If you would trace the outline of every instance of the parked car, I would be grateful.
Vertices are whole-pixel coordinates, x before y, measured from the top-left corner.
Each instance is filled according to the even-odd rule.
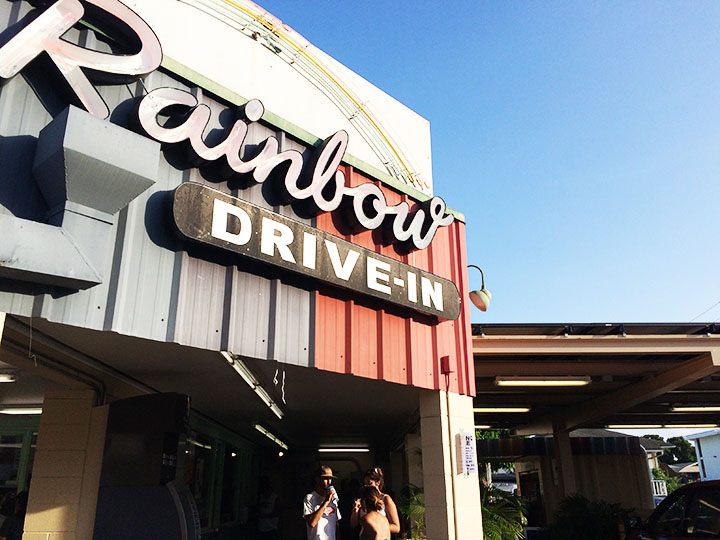
[[[650,516],[646,522],[636,524],[630,537],[637,540],[672,540],[679,539],[712,540],[720,539],[720,481],[707,481],[688,484],[678,489],[666,497],[658,506]]]

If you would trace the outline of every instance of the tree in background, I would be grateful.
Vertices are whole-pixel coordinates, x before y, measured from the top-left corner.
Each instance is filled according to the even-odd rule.
[[[694,446],[688,440],[683,437],[671,437],[666,440],[659,435],[655,434],[647,434],[642,437],[655,440],[662,442],[666,442],[673,445],[675,448],[665,449],[662,455],[658,458],[660,462],[665,464],[688,463],[697,461]]]
[[[661,459],[666,456],[666,453],[672,457],[672,461],[663,461],[666,463],[681,463],[696,462],[696,457],[695,448],[688,440],[683,437],[672,437],[666,440],[669,444],[673,444],[674,448],[666,450]]]

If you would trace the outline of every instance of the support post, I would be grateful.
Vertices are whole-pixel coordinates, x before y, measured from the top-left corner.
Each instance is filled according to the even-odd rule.
[[[467,475],[457,473],[457,434],[461,431],[474,432],[474,419],[471,397],[440,391],[422,391],[420,399],[421,437],[424,494],[425,498],[427,540],[481,540],[483,536],[481,514],[478,471]]]
[[[56,538],[92,538],[107,418],[107,407],[93,407],[95,396],[93,390],[67,390],[46,392],[39,430],[23,538],[27,540],[46,540]]]
[[[571,445],[570,431],[566,429],[565,424],[561,421],[553,421],[553,435],[555,455],[560,483],[561,496],[566,497],[577,492],[577,487],[575,477],[575,471]]]

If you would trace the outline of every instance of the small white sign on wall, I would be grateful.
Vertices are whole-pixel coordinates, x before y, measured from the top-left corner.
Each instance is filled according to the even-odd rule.
[[[477,458],[475,434],[466,432],[462,429],[456,437],[458,464],[458,472],[463,474],[466,476],[477,473]]]

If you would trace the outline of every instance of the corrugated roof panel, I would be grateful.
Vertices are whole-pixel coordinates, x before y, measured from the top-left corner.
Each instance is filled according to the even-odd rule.
[[[274,280],[275,293],[272,299],[275,302],[270,314],[274,316],[270,322],[273,326],[273,350],[269,351],[270,358],[287,363],[304,366],[309,365],[310,336],[310,297],[313,293],[284,283],[280,280]],[[281,150],[294,150],[302,153],[306,151],[305,147],[287,137],[282,132],[275,134],[280,143]],[[311,219],[299,217],[290,205],[275,207],[278,213],[305,224],[311,225]]]
[[[272,358],[287,363],[304,366],[309,366],[310,293],[306,291],[281,284],[278,288],[276,296],[274,352]]]
[[[119,265],[116,290],[111,292],[114,306],[110,328],[119,332],[159,340],[166,340],[172,300],[172,289],[175,264],[175,251],[179,246],[169,225],[168,192],[181,183],[182,173],[161,160],[156,184],[133,201],[126,210],[125,228],[122,237],[115,241],[122,244],[121,258],[112,264]]]
[[[262,277],[240,271],[234,268],[233,272],[229,318],[229,326],[228,349],[234,353],[255,358],[266,358],[268,350],[270,306],[270,281]]]

